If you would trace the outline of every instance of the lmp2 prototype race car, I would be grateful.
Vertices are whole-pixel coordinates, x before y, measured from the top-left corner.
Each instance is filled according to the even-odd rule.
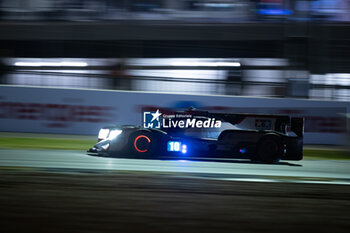
[[[231,158],[248,159],[256,161],[261,161],[265,163],[275,163],[281,159],[288,160],[301,160],[303,147],[304,119],[282,115],[245,114],[212,113],[205,111],[198,111],[188,110],[161,117],[163,121],[155,127],[150,127],[144,123],[143,127],[128,125],[119,126],[115,125],[102,128],[99,133],[98,138],[98,143],[88,150],[88,154],[92,155],[158,159],[165,158],[185,159],[196,158]],[[158,120],[161,115],[158,110],[153,115],[152,121]]]

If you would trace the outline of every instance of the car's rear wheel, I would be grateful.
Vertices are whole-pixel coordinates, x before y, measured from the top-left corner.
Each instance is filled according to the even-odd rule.
[[[155,150],[154,149],[155,145],[154,138],[150,132],[146,131],[137,131],[137,132],[133,134],[130,136],[129,145],[131,149],[131,152],[137,156],[138,157],[145,157],[153,155]]]
[[[258,144],[257,151],[259,160],[265,163],[274,163],[278,162],[281,158],[282,157],[283,149],[282,143],[279,137],[275,136],[267,136],[263,138],[262,138]]]

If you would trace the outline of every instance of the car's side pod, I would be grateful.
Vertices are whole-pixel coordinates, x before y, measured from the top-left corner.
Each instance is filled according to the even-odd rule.
[[[287,152],[284,158],[284,159],[291,160],[301,160],[303,157],[303,144],[304,124],[304,118],[293,117],[292,119],[291,117],[291,131],[292,131],[296,134],[296,138],[295,136],[291,136],[285,137],[286,151]]]
[[[304,118],[298,117],[292,117],[291,120],[291,131],[292,131],[299,137],[303,137],[304,131]]]

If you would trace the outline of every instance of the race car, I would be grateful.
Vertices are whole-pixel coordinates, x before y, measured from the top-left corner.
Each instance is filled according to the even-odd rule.
[[[98,138],[98,143],[88,150],[88,154],[104,156],[132,157],[137,158],[152,158],[156,159],[163,158],[190,159],[188,158],[233,158],[248,159],[256,161],[261,161],[265,163],[275,163],[281,159],[288,160],[301,160],[303,156],[302,151],[303,147],[304,119],[285,115],[246,114],[213,113],[206,111],[199,111],[187,110],[189,111],[177,112],[171,116],[181,116],[162,121],[164,123],[158,128],[148,128],[131,125],[115,125],[104,127],[99,131]],[[220,127],[211,127],[203,128],[194,126],[214,125],[213,121],[220,122]],[[189,127],[179,127],[186,125],[189,121]],[[175,125],[175,120],[178,127],[169,127]],[[181,121],[185,121],[182,125]]]

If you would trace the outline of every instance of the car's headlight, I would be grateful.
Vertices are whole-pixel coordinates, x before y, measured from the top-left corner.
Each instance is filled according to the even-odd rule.
[[[103,140],[107,138],[110,130],[108,129],[100,129],[98,136],[98,139]]]
[[[116,129],[115,130],[111,130],[108,137],[109,140],[112,140],[122,133],[122,130]]]

